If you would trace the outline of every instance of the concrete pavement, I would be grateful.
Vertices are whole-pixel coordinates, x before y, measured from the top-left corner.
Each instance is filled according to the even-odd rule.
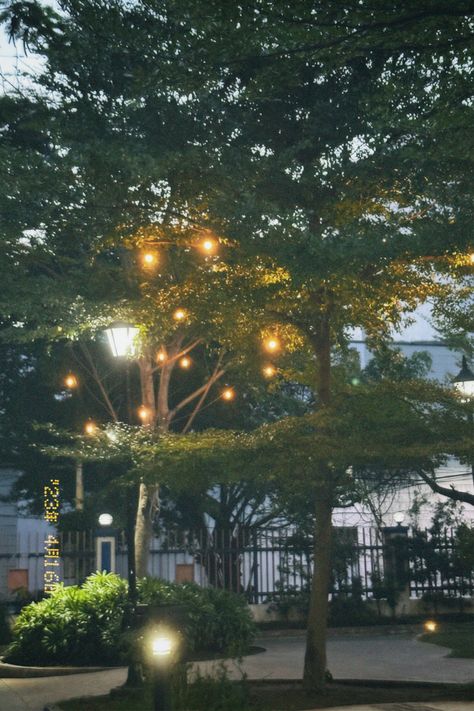
[[[474,682],[474,660],[446,658],[448,650],[438,646],[422,643],[407,635],[395,635],[385,636],[368,634],[348,637],[339,636],[328,640],[329,667],[335,678],[448,682]],[[43,711],[45,704],[81,696],[106,694],[112,688],[124,683],[127,671],[122,668],[78,675],[22,679],[0,679],[0,711]],[[245,658],[240,666],[226,661],[231,676],[239,677],[242,669],[252,679],[301,679],[304,650],[304,637],[299,635],[280,637],[262,637],[256,643],[266,648],[266,652]],[[380,710],[397,711],[474,711],[474,703],[452,702],[433,703],[427,704],[380,704],[364,707],[352,707],[352,711]],[[216,662],[204,662],[199,664],[202,671],[211,670]]]

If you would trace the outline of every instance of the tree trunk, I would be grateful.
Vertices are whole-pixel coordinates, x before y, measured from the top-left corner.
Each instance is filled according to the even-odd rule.
[[[152,353],[145,353],[138,363],[139,367],[142,399],[142,406],[146,408],[148,414],[144,422],[144,426],[157,428],[158,432],[163,433],[168,432],[169,420],[169,409],[168,403],[169,383],[173,365],[164,364],[161,370],[157,396],[155,399],[154,381],[153,377],[154,365]],[[149,551],[153,534],[153,522],[159,511],[159,484],[146,484],[140,481],[135,528],[135,565],[137,578],[147,576],[148,569]]]
[[[153,521],[159,509],[158,499],[159,493],[159,485],[148,485],[141,481],[139,488],[138,503],[135,528],[135,559],[136,573],[137,577],[143,577],[147,575],[148,569],[149,550],[153,533]]]
[[[83,511],[84,507],[84,494],[83,471],[83,463],[78,460],[75,466],[75,507],[76,511]]]
[[[331,493],[325,485],[318,494],[315,509],[316,520],[315,527],[314,558],[311,591],[303,680],[305,688],[309,690],[321,690],[324,686],[326,678],[326,647],[328,604],[328,593],[330,584],[331,566],[332,520],[332,498]]]
[[[333,495],[333,483],[331,477],[331,471],[326,462],[320,462],[319,466],[315,510],[315,535],[313,572],[303,677],[304,687],[309,690],[320,690],[324,688],[326,677],[326,653],[328,598],[330,585]],[[330,323],[330,305],[326,304],[319,307],[319,316],[311,338],[316,356],[317,369],[316,390],[320,407],[329,406],[331,399],[331,346]]]

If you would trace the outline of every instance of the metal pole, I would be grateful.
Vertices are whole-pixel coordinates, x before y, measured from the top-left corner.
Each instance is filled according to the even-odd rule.
[[[153,670],[152,683],[153,707],[154,711],[172,711],[170,681],[170,669],[166,666],[155,666]]]

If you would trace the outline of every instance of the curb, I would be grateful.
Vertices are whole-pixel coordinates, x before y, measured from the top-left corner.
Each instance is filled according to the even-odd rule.
[[[113,667],[108,666],[102,667],[71,667],[67,666],[61,667],[33,667],[16,665],[0,662],[0,678],[33,678],[59,676],[64,676],[114,670],[124,668],[115,666]]]

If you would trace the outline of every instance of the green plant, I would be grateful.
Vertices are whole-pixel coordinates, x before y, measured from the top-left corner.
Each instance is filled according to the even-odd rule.
[[[12,642],[7,651],[8,662],[24,664],[56,664],[95,665],[122,663],[130,654],[137,635],[124,631],[128,602],[126,582],[114,574],[96,573],[88,578],[81,587],[65,587],[59,584],[50,597],[24,607],[15,624]],[[180,585],[153,579],[141,579],[138,584],[139,600],[150,605],[170,604],[183,606],[186,618],[184,633],[189,651],[194,654],[221,653],[238,657],[247,650],[255,634],[255,627],[244,599],[229,592],[200,588],[194,584]]]
[[[158,579],[144,578],[138,582],[139,597],[141,602],[153,605],[166,604],[182,605],[185,609],[186,642],[191,652],[199,653],[206,652],[221,652],[234,656],[239,656],[247,650],[255,635],[256,628],[244,598],[228,591],[210,588],[204,589],[193,583],[188,583],[181,585],[166,582]]]
[[[7,651],[7,658],[9,662],[25,664],[107,664],[119,662],[123,649],[121,643],[121,634],[122,622],[127,603],[126,583],[114,574],[96,573],[88,578],[82,586],[65,587],[59,584],[49,597],[24,607],[16,621],[13,630],[13,641]]]
[[[227,670],[224,664],[220,664],[212,676],[208,675],[202,675],[198,669],[192,681],[185,687],[181,686],[175,690],[174,697],[176,709],[187,711],[191,710],[196,711],[247,711],[249,707],[249,692],[245,676],[238,682],[230,681]]]

